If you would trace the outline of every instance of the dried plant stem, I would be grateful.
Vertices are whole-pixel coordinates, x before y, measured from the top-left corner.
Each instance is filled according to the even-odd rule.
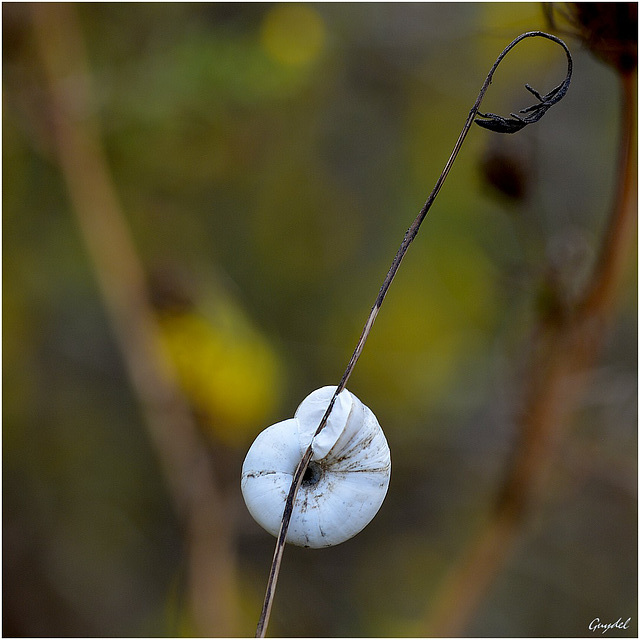
[[[90,77],[81,29],[74,4],[31,4],[35,38],[41,57],[50,95],[54,150],[65,181],[82,238],[90,256],[110,321],[134,390],[142,408],[149,435],[159,457],[171,498],[187,537],[189,570],[189,598],[195,623],[200,634],[230,636],[236,632],[235,572],[230,527],[222,497],[214,482],[212,464],[187,403],[178,389],[170,363],[163,350],[158,327],[149,300],[144,274],[112,182],[100,140],[99,125],[91,107]]]
[[[576,374],[586,373],[597,356],[607,334],[606,329],[614,308],[617,290],[628,266],[637,224],[637,149],[636,145],[637,87],[635,73],[622,77],[622,115],[616,189],[608,227],[604,236],[598,261],[582,296],[571,312],[561,319],[543,319],[537,329],[534,350],[539,355],[532,363],[528,394],[520,422],[520,440],[494,514],[482,532],[476,534],[459,562],[446,578],[436,601],[425,619],[424,635],[436,637],[452,637],[463,636],[486,591],[509,557],[528,512],[538,498],[567,426],[567,418],[588,381],[588,376]]]
[[[568,72],[564,83],[557,88],[553,102],[558,101],[565,93],[571,78],[572,62],[568,47],[559,39],[545,32],[535,31],[522,34],[512,41],[500,54],[489,71],[446,164],[421,210],[407,231],[390,267],[367,319],[355,349],[315,434],[318,435],[325,425],[334,405],[336,397],[346,386],[348,380],[361,354],[370,332],[391,284],[409,247],[415,238],[421,225],[446,179],[474,120],[478,114],[481,103],[498,66],[511,49],[524,39],[531,37],[543,37],[560,44],[566,52],[568,64]],[[263,606],[257,627],[256,637],[265,637],[284,550],[286,538],[296,496],[312,455],[312,446],[310,443],[296,469],[286,501],[268,580]]]

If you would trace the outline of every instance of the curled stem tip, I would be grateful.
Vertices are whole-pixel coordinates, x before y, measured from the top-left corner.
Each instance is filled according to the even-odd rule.
[[[549,108],[557,103],[566,95],[571,81],[573,65],[571,53],[565,43],[557,37],[542,31],[531,31],[523,34],[510,43],[498,58],[487,77],[490,83],[495,69],[510,50],[522,40],[528,37],[544,37],[558,44],[564,49],[567,59],[567,72],[563,81],[549,92],[543,95],[526,83],[525,88],[538,99],[538,102],[519,111],[519,115],[512,112],[510,119],[491,113],[481,113],[476,108],[476,114],[484,119],[475,119],[476,124],[482,127],[498,133],[515,133],[530,124],[537,122],[547,112]],[[480,91],[480,101],[484,95],[484,91]],[[479,101],[476,106],[479,108]]]
[[[513,40],[502,52],[495,61],[486,78],[471,110],[450,156],[424,205],[407,231],[397,252],[363,328],[361,335],[344,373],[326,410],[315,433],[319,434],[326,424],[338,395],[344,388],[360,356],[368,336],[389,288],[406,253],[443,184],[459,152],[473,121],[482,127],[498,133],[514,133],[542,118],[549,108],[561,100],[566,94],[570,84],[573,64],[570,52],[565,43],[556,36],[540,31],[530,31],[522,34]],[[497,68],[506,55],[522,40],[531,37],[543,37],[560,45],[566,53],[568,67],[565,79],[557,86],[546,94],[542,95],[526,83],[525,88],[537,98],[538,103],[519,111],[523,116],[511,113],[511,118],[505,118],[496,114],[479,112],[479,107],[490,84]],[[296,496],[311,458],[311,445],[310,443],[295,471],[286,501],[268,580],[264,602],[255,637],[265,637],[289,525]]]

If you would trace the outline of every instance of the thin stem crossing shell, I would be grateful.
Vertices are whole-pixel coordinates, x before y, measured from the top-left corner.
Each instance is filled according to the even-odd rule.
[[[391,465],[389,446],[374,413],[346,389],[339,394],[325,427],[315,438],[312,445],[313,456],[296,498],[286,542],[306,547],[319,548],[336,545],[356,535],[372,520],[382,504],[389,485]],[[243,464],[241,485],[244,498],[250,513],[261,526],[276,537],[278,533],[286,499],[296,467],[311,441],[336,387],[328,386],[312,392],[299,406],[293,418],[274,424],[260,433],[252,445]]]

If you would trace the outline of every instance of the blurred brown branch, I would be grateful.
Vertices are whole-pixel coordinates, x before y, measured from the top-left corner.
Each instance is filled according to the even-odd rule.
[[[630,262],[637,226],[637,74],[633,71],[621,74],[621,123],[617,179],[612,208],[598,258],[589,282],[576,303],[555,313],[549,313],[541,318],[532,338],[532,358],[524,406],[519,423],[519,440],[493,515],[482,532],[477,533],[457,564],[446,577],[435,602],[428,609],[424,627],[426,635],[438,637],[462,636],[486,592],[507,561],[522,527],[544,488],[546,478],[569,423],[568,419],[589,380],[588,374],[606,338],[610,320],[615,311],[616,294]]]
[[[183,526],[187,542],[189,604],[197,632],[204,635],[232,636],[237,628],[237,603],[234,555],[229,518],[223,497],[214,482],[212,463],[187,403],[178,390],[170,364],[162,349],[155,317],[150,306],[144,271],[136,251],[111,178],[100,139],[100,127],[94,109],[87,58],[76,6],[72,4],[31,4],[34,31],[48,85],[55,151],[84,243],[90,256],[119,349],[143,411],[149,435],[159,457],[172,501]]]

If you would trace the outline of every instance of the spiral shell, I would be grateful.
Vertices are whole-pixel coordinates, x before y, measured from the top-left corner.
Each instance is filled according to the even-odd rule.
[[[295,470],[312,439],[312,457],[295,502],[286,541],[303,547],[320,548],[336,545],[356,535],[371,521],[381,506],[388,489],[391,468],[390,451],[384,434],[374,414],[354,395],[345,389],[338,395],[325,427],[314,439],[314,434],[335,391],[336,386],[326,386],[311,393],[299,406],[293,418],[272,425],[259,434],[250,449],[243,464],[241,487],[248,510],[256,521],[273,536],[278,535],[285,504]]]

